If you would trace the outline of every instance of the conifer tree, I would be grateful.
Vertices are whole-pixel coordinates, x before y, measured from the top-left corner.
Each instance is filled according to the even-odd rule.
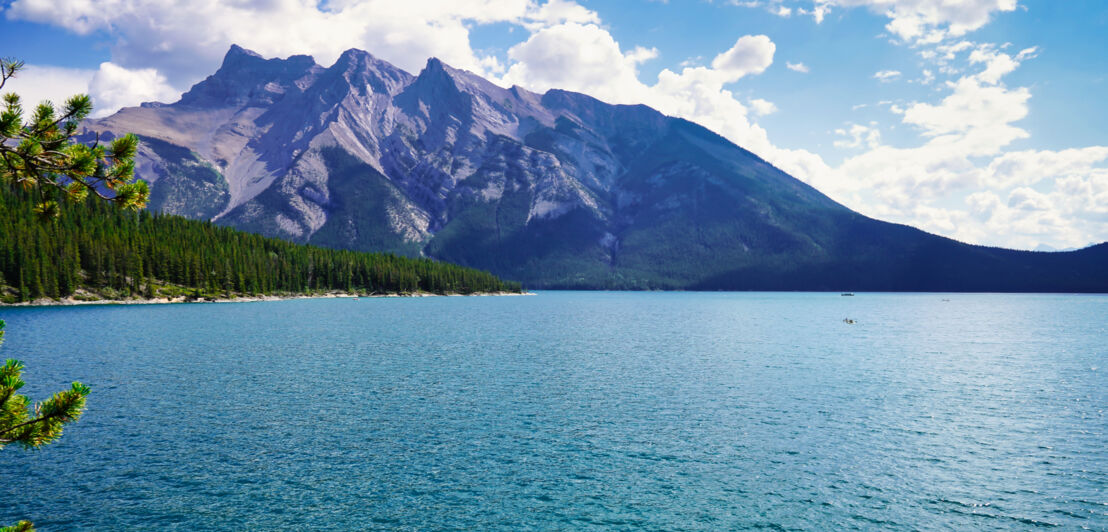
[[[93,110],[89,95],[77,95],[68,99],[59,113],[51,102],[40,102],[25,122],[20,97],[12,92],[2,95],[3,106],[0,110],[0,185],[19,189],[37,199],[34,210],[40,220],[55,220],[61,212],[57,197],[83,200],[91,194],[124,208],[134,210],[145,206],[150,192],[146,183],[134,180],[134,158],[138,144],[138,138],[130,134],[114,139],[106,148],[97,141],[90,146],[72,141],[79,123]],[[89,388],[78,382],[29,409],[30,403],[26,397],[15,393],[24,385],[21,377],[24,366],[19,360],[9,359],[0,368],[0,450],[12,443],[31,449],[51,443],[61,436],[63,426],[78,419],[83,411]],[[42,247],[37,247],[36,259],[40,267],[34,272],[32,292],[38,297],[44,293],[43,276],[47,276],[47,292],[55,298],[60,290],[56,266],[45,272],[45,267],[53,264]],[[0,58],[0,89],[24,67],[23,61]],[[21,521],[13,526],[0,528],[0,532],[34,532],[30,521]],[[2,344],[5,323],[0,319],[0,344]],[[21,273],[21,298],[27,297]]]
[[[89,95],[77,95],[68,99],[59,111],[49,100],[38,104],[25,122],[21,98],[15,93],[3,94],[3,106],[0,110],[0,183],[37,194],[36,213],[43,219],[56,219],[60,211],[55,196],[46,191],[60,192],[61,196],[81,200],[90,194],[132,210],[144,207],[149,197],[149,190],[146,182],[134,180],[135,157],[139,139],[130,133],[114,139],[106,146],[101,145],[98,139],[90,145],[72,141],[79,124],[93,110]],[[0,59],[0,89],[24,67],[24,63],[14,59]]]

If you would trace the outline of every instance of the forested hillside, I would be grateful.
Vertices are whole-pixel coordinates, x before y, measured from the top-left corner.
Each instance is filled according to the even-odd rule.
[[[91,200],[83,204],[61,202],[61,215],[52,221],[41,221],[35,214],[32,202],[9,190],[0,190],[0,301],[11,303],[45,298],[114,299],[167,297],[210,298],[255,295],[284,295],[339,291],[368,294],[427,292],[431,293],[520,292],[520,283],[502,281],[489,273],[430,260],[304,246],[171,215],[123,211],[116,207]]]

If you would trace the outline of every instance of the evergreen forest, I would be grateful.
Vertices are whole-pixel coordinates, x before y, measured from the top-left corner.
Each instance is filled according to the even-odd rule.
[[[60,216],[44,221],[24,193],[4,186],[0,192],[0,302],[11,303],[72,297],[77,300],[175,298],[194,300],[269,295],[298,295],[340,292],[355,294],[468,294],[486,292],[522,292],[520,283],[501,280],[490,273],[427,259],[323,248],[296,244],[189,219],[145,211],[129,211],[95,199],[59,202]]]

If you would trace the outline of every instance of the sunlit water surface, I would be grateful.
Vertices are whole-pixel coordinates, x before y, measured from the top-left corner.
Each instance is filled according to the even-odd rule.
[[[86,414],[58,443],[32,453],[10,447],[0,452],[0,524],[31,518],[41,530],[454,529],[999,529],[1049,527],[1108,529],[1108,296],[1033,295],[729,293],[612,293],[544,292],[536,296],[310,300],[258,303],[1,309],[10,333],[0,356],[21,358],[27,364],[25,392],[37,400],[77,379],[93,387]]]

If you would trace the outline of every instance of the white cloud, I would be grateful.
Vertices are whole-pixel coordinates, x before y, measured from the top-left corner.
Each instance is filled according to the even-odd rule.
[[[747,75],[761,73],[772,64],[776,46],[766,35],[749,36],[740,37],[733,47],[718,55],[712,62],[713,69],[723,75],[728,82],[733,82]]]
[[[656,48],[647,48],[639,46],[624,55],[628,60],[635,64],[641,63],[658,57],[659,53]]]
[[[790,62],[786,62],[786,67],[790,70],[802,73],[807,73],[810,71],[808,66],[801,62],[795,63]]]
[[[1028,137],[1027,132],[1010,124],[1026,117],[1028,113],[1027,103],[1031,96],[1027,88],[1008,89],[1004,87],[983,85],[972,75],[948,84],[954,91],[937,105],[917,102],[903,111],[903,122],[920,128],[926,137],[937,137],[953,134],[961,135],[963,140],[970,137],[983,137],[978,140],[994,147],[983,152],[990,153],[1015,140]]]
[[[526,18],[530,21],[525,25],[534,31],[547,26],[552,26],[569,22],[581,24],[600,24],[600,19],[597,13],[588,9],[573,1],[563,0],[550,0],[545,4],[533,6],[527,13]]]
[[[1045,195],[1027,187],[1020,187],[1012,191],[1009,195],[1007,206],[1018,210],[1031,211],[1046,211],[1051,210],[1052,205],[1049,198]]]
[[[851,124],[849,129],[840,128],[835,130],[835,134],[847,138],[834,141],[833,145],[840,148],[859,148],[866,147],[870,149],[874,149],[881,145],[881,140],[880,131],[875,127],[876,123],[871,121],[870,125]]]
[[[420,71],[428,57],[436,56],[451,65],[489,76],[501,74],[506,70],[496,57],[475,52],[470,42],[470,26],[477,24],[510,23],[535,31],[555,25],[568,23],[587,24],[600,21],[596,13],[571,0],[331,0],[260,0],[173,2],[158,0],[14,0],[3,12],[7,18],[50,24],[80,34],[103,32],[115,39],[111,47],[111,64],[137,72],[152,68],[180,93],[215,70],[231,44],[238,44],[268,57],[284,57],[296,54],[311,54],[320,64],[329,65],[347,48],[362,48],[411,72]],[[112,97],[111,102],[125,102],[133,99]]]
[[[890,19],[886,27],[889,32],[904,41],[920,44],[936,43],[948,38],[960,36],[980,28],[988,23],[994,13],[1014,11],[1017,6],[1017,0],[813,0],[811,9],[798,11],[813,15],[818,24],[834,8],[865,7]]]
[[[882,82],[888,82],[901,76],[901,72],[894,70],[884,70],[876,72],[872,77]]]
[[[992,160],[987,167],[988,174],[992,176],[994,183],[1003,187],[1014,186],[1028,186],[1037,184],[1044,180],[1055,177],[1089,176],[1099,164],[1108,161],[1108,146],[1095,146],[1091,147],[1053,151],[1026,150],[1006,153]]]
[[[817,1],[811,9],[798,8],[797,10],[798,14],[805,15],[811,15],[817,24],[821,24],[826,16],[831,10],[828,3]]]
[[[61,107],[67,99],[75,95],[88,93],[89,82],[96,71],[85,69],[77,69],[37,65],[27,65],[24,69],[6,83],[4,87],[4,92],[13,92],[20,95],[24,109],[28,111],[42,101],[51,101],[57,107]]]
[[[1034,57],[1037,48],[1033,47],[1022,50],[1015,57],[996,51],[992,45],[981,45],[971,52],[968,59],[971,64],[985,64],[987,68],[974,76],[981,82],[994,85],[999,83],[1001,78],[1015,70],[1023,60]]]
[[[741,7],[754,8],[763,8],[771,14],[781,17],[789,17],[793,14],[794,10],[790,7],[783,5],[784,0],[727,0],[729,4]]]
[[[1031,135],[1015,124],[1027,116],[1031,94],[1027,88],[1005,86],[1002,78],[1036,53],[1032,47],[1012,56],[988,46],[957,45],[958,51],[973,50],[967,61],[979,69],[945,85],[947,94],[937,103],[918,102],[890,106],[890,111],[901,116],[901,122],[919,129],[923,143],[913,147],[895,147],[882,144],[878,135],[871,135],[872,126],[854,125],[836,131],[838,148],[867,148],[864,152],[848,158],[836,168],[809,164],[813,172],[796,174],[847,205],[870,216],[911,225],[970,242],[1030,249],[1045,243],[1057,248],[1078,247],[1108,239],[1108,145],[1055,151],[1047,150],[1004,151],[1015,141]],[[960,197],[964,208],[955,206]]]
[[[541,92],[554,87],[583,92],[612,103],[645,103],[669,114],[702,121],[709,120],[722,123],[736,121],[746,127],[747,108],[722,87],[745,76],[761,73],[772,63],[776,45],[765,35],[740,37],[731,48],[715,56],[710,67],[686,67],[678,73],[665,68],[659,75],[657,83],[651,86],[638,80],[637,66],[641,61],[654,57],[657,51],[637,49],[625,53],[609,32],[593,24],[568,23],[542,29],[532,34],[528,40],[511,48],[508,54],[513,63],[501,80],[505,84],[516,84]]]
[[[595,21],[596,14],[568,0],[556,0],[541,4],[526,0],[332,0],[322,7],[314,0],[242,0],[235,2],[212,0],[167,3],[161,0],[15,0],[6,11],[7,17],[54,25],[82,34],[104,31],[116,38],[112,48],[112,63],[131,69],[155,68],[180,90],[213,71],[232,42],[270,57],[310,53],[322,64],[331,64],[346,48],[363,48],[409,71],[419,71],[429,56],[436,56],[454,66],[485,74],[491,62],[471,49],[469,25],[502,22],[540,26],[567,21]]]
[[[89,91],[97,110],[94,116],[107,116],[122,107],[137,105],[144,102],[160,102],[174,101],[179,98],[181,92],[169,86],[165,78],[154,69],[142,69],[130,70],[108,62],[103,62],[89,84]]]
[[[749,103],[751,109],[757,116],[763,116],[771,114],[777,111],[778,109],[774,103],[763,99],[756,98],[750,100]]]
[[[509,50],[508,55],[513,62],[502,79],[503,84],[516,84],[541,92],[555,87],[584,92],[599,98],[614,102],[639,101],[644,97],[645,86],[637,80],[637,64],[652,55],[640,51],[622,52],[619,45],[609,33],[595,24],[565,23],[536,31],[524,42],[516,45]]]

